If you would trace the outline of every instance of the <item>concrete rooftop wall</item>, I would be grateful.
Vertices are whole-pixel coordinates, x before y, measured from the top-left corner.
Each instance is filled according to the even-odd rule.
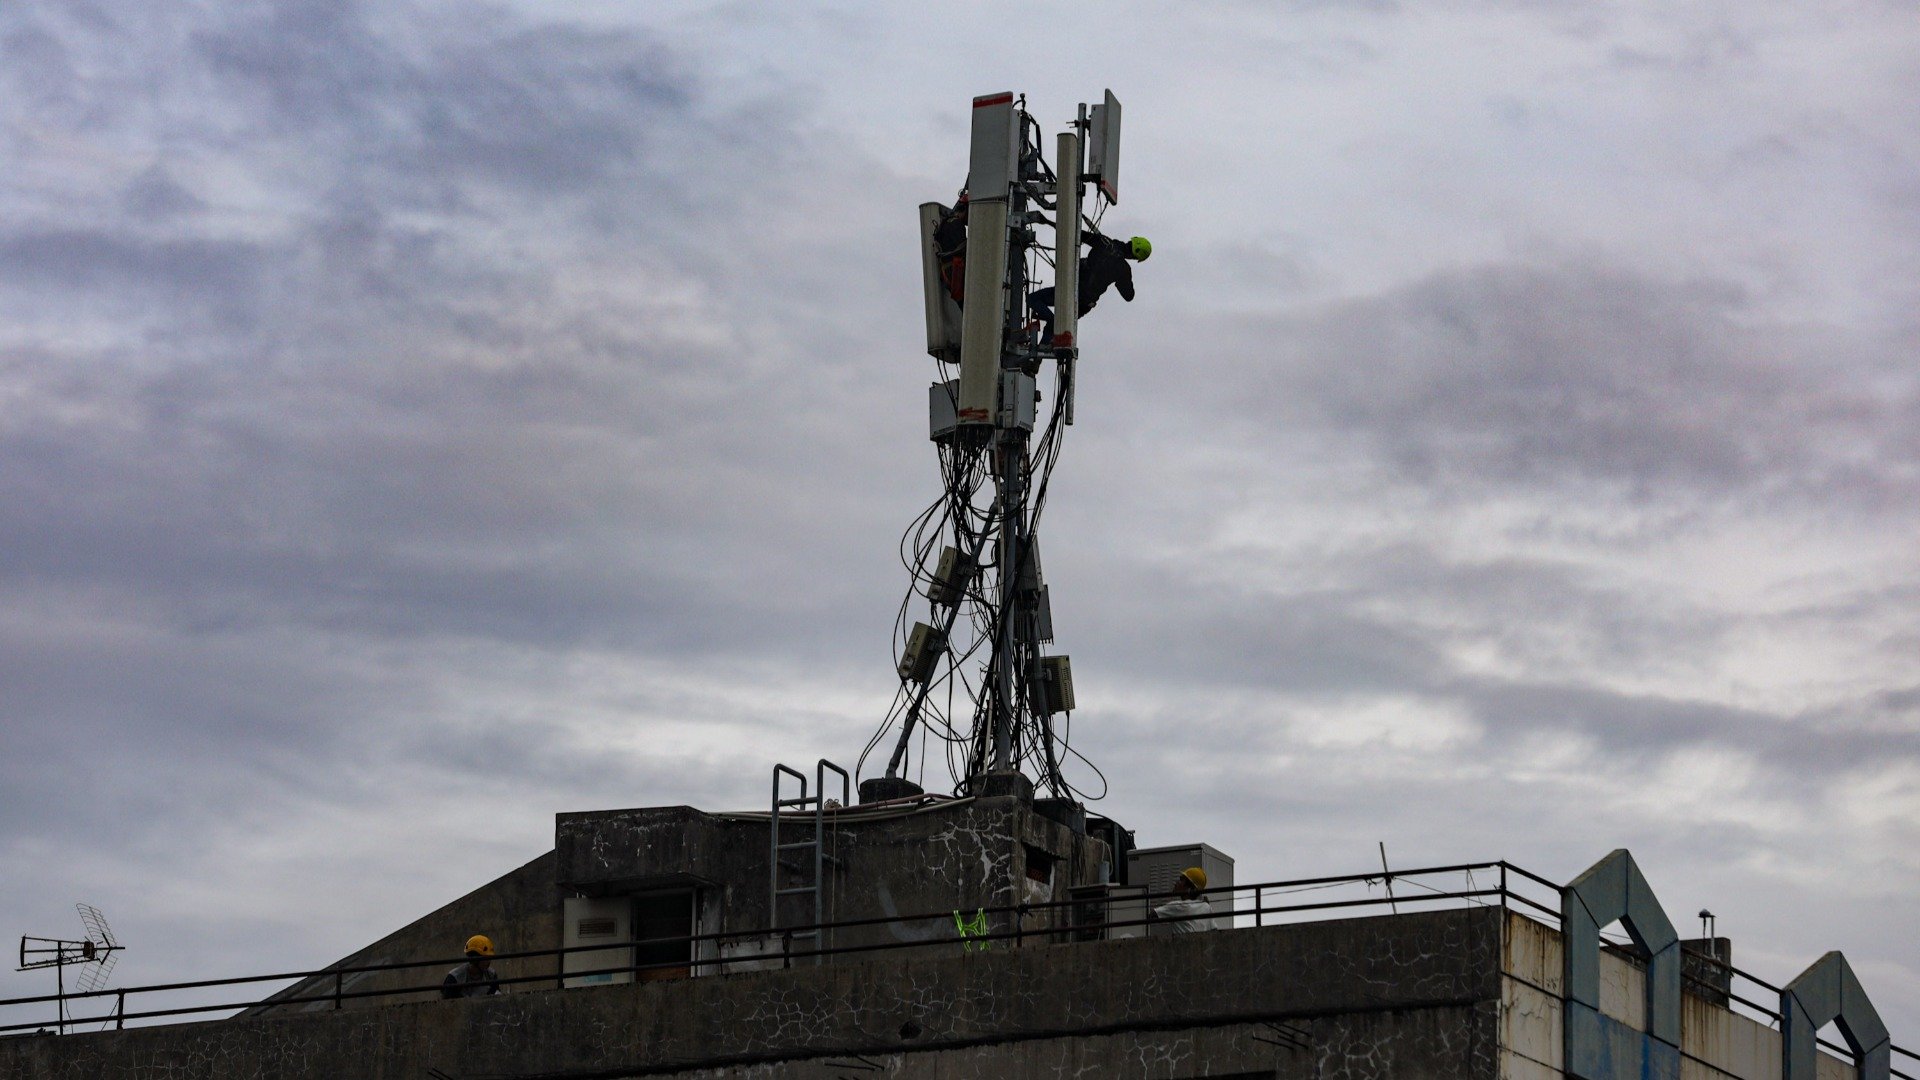
[[[262,1017],[151,1029],[0,1041],[0,1075],[21,1080],[129,1080],[140,1077],[288,1080],[301,1077],[484,1077],[688,1075],[826,1075],[821,1065],[854,1054],[880,1065],[863,1076],[1055,1076],[1060,1066],[1082,1075],[1175,1077],[1240,1074],[1328,1079],[1374,1076],[1492,1079],[1497,1073],[1503,925],[1500,909],[1471,908],[1178,936],[960,953],[951,945],[809,968],[400,1005],[351,1012]]]
[[[1508,914],[1500,1025],[1501,1075],[1505,1080],[1556,1080],[1562,1076],[1563,1042],[1562,938],[1559,932],[1516,913]],[[1782,1075],[1780,1032],[1744,1015],[1730,1011],[1689,988],[1682,995],[1680,1080],[1778,1080]],[[1628,959],[1603,950],[1600,957],[1601,1013],[1637,1030],[1646,1031],[1644,971]],[[1823,1052],[1818,1064],[1819,1080],[1854,1080],[1853,1065]]]

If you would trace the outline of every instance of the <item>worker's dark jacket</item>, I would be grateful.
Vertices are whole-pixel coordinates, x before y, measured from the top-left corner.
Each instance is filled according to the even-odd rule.
[[[1084,316],[1093,308],[1109,286],[1114,286],[1125,301],[1132,302],[1135,294],[1131,269],[1126,254],[1129,250],[1127,243],[1109,238],[1097,233],[1088,233],[1085,237],[1091,248],[1089,254],[1081,259],[1079,274],[1078,314]]]
[[[498,975],[491,967],[482,975],[475,976],[470,965],[463,963],[448,973],[441,986],[441,997],[446,998],[455,998],[494,995],[502,992],[498,982]]]

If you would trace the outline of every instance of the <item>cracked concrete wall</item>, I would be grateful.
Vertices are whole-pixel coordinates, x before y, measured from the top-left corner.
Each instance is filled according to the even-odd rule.
[[[918,1063],[956,1075],[1058,1076],[1091,1071],[1130,1076],[1137,1061],[1156,1076],[1212,1075],[1224,1070],[1327,1080],[1382,1075],[1489,1080],[1496,1075],[1503,926],[1499,909],[1471,908],[1190,935],[959,953],[952,945],[801,969],[397,1005],[351,1013],[320,1013],[0,1042],[0,1075],[27,1080],[231,1077],[237,1080],[354,1076],[418,1078],[436,1069],[452,1077],[633,1076],[790,1065],[795,1076],[872,1075],[862,1070],[822,1071],[842,1054],[892,1060],[897,1074]]]
[[[693,882],[714,888],[701,930],[756,929],[767,926],[767,822],[742,820],[681,806],[557,815],[555,849],[330,965],[353,966],[433,960],[451,967],[467,935],[485,932],[501,952],[552,950],[562,943],[561,897],[572,891],[602,893]],[[939,805],[920,814],[844,822],[830,832],[837,861],[829,877],[829,919],[856,919],[1067,898],[1070,887],[1094,881],[1106,847],[1032,812],[1030,805],[1008,798]],[[950,919],[913,925],[840,930],[831,945],[865,945],[887,941],[950,940],[957,936]],[[391,991],[438,981],[443,967],[351,974],[341,981],[347,992]],[[503,977],[557,975],[554,958],[522,958],[497,963]],[[320,975],[276,993],[274,999],[332,993],[334,978]],[[729,956],[778,955],[776,942],[742,939],[718,951]],[[1030,851],[1058,860],[1049,883],[1039,887],[1026,876]],[[1040,932],[1065,925],[1067,911],[1027,915],[1020,929]],[[331,1011],[331,1001],[279,1006],[270,1002],[242,1014]],[[391,997],[343,998],[348,1010],[393,1004]],[[812,922],[811,912],[785,911],[788,923]],[[1012,918],[1002,918],[993,929],[1014,930]],[[433,991],[410,994],[413,1000],[433,1000]]]
[[[956,938],[950,912],[1045,900],[1068,900],[1070,888],[1098,883],[1101,863],[1109,857],[1104,844],[1035,813],[1029,803],[1013,798],[979,798],[877,816],[854,808],[828,816],[825,911],[828,922],[942,912],[938,920],[835,930],[830,945],[845,946]],[[604,895],[661,886],[694,884],[719,893],[719,925],[703,925],[702,932],[757,931],[774,924],[768,906],[770,836],[767,818],[709,814],[686,806],[561,814],[556,823],[557,878],[562,889]],[[783,852],[782,888],[805,885],[813,876],[809,851]],[[796,927],[814,922],[810,896],[785,897],[778,924]],[[1063,910],[1028,914],[1017,928],[1041,932],[1067,925],[1068,912]],[[792,816],[783,823],[783,843],[811,836],[811,814]],[[726,954],[757,955],[779,949],[762,940],[728,942]],[[997,933],[1017,929],[1011,915],[992,920]],[[1049,863],[1045,882],[1034,882],[1028,870]]]
[[[1235,1080],[1366,1080],[1386,1076],[1402,1078],[1492,1077],[1495,1010],[1490,1003],[1408,1011],[1348,1013],[1286,1021],[1034,1040],[945,1050],[818,1058],[721,1069],[698,1069],[667,1074],[682,1080],[821,1080],[825,1077],[857,1076],[865,1079],[976,1080],[984,1076],[1015,1080],[1104,1080],[1115,1077],[1167,1080],[1207,1077]]]

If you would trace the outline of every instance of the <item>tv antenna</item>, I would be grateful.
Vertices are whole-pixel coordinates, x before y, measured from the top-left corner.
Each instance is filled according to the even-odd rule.
[[[55,968],[60,1032],[64,1034],[68,1021],[65,994],[65,972],[69,967],[78,968],[74,985],[83,993],[96,991],[104,987],[117,960],[116,954],[124,948],[116,940],[102,913],[91,905],[80,903],[75,905],[86,935],[83,940],[45,938],[22,935],[19,972],[50,967]]]
[[[1051,166],[1040,124],[1027,112],[1026,98],[1007,91],[973,99],[968,184],[954,208],[931,202],[919,207],[928,352],[940,366],[929,392],[930,437],[939,455],[945,489],[902,539],[901,555],[914,580],[896,625],[898,692],[886,720],[867,747],[863,760],[897,730],[884,775],[861,783],[863,802],[920,794],[923,787],[906,776],[915,735],[920,736],[922,776],[933,738],[942,741],[957,794],[1031,794],[1037,784],[1060,798],[1079,794],[1061,773],[1074,698],[1069,657],[1046,653],[1055,636],[1048,592],[1041,570],[1037,530],[1066,426],[1072,426],[1082,243],[1102,243],[1097,222],[1117,196],[1121,104],[1109,90],[1099,106],[1081,105],[1076,119],[1054,141]],[[1048,359],[1055,363],[1050,405],[1043,409],[1039,374]],[[1053,244],[1040,243],[1034,226],[1051,227]],[[924,621],[909,614],[917,599],[928,604]]]

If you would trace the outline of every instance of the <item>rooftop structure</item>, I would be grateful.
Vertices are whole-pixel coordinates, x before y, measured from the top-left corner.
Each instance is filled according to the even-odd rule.
[[[27,1080],[109,1077],[981,1077],[1126,1076],[1580,1078],[1913,1079],[1844,957],[1828,953],[1785,987],[1771,987],[1733,969],[1725,939],[1682,942],[1628,853],[1617,851],[1562,888],[1502,862],[1211,889],[1228,928],[1179,935],[1151,915],[1143,884],[1111,881],[1108,842],[1048,816],[1017,795],[825,810],[830,923],[776,927],[769,910],[770,816],[663,807],[558,815],[555,850],[225,1020],[175,1023],[212,1003],[250,1000],[264,981],[95,992],[66,1003],[103,1032],[0,1038],[0,1075]],[[465,934],[484,929],[499,943],[503,995],[443,1001],[437,985]],[[17,1029],[22,1011],[51,1001],[0,1002],[0,1018]],[[1609,945],[1600,931],[1618,921],[1630,940]],[[1815,1033],[1832,1022],[1841,1040],[1821,1045]],[[1127,860],[1138,871],[1156,858],[1150,850]],[[786,830],[815,815],[789,811]]]

